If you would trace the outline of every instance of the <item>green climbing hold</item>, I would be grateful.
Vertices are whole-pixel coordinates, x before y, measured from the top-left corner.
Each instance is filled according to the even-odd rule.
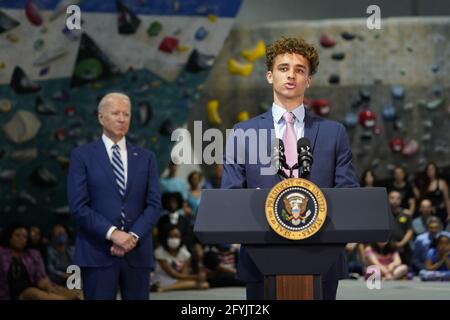
[[[151,23],[148,28],[147,31],[148,36],[153,37],[158,35],[162,29],[162,26],[160,22],[156,21],[152,23]]]

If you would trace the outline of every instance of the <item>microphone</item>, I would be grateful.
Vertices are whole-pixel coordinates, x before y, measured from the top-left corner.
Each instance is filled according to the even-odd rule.
[[[289,178],[288,177],[283,168],[288,169],[290,169],[286,162],[286,158],[284,148],[284,144],[282,140],[280,139],[273,139],[272,144],[271,165],[277,170],[277,173],[285,178]]]
[[[309,139],[303,137],[303,138],[299,139],[297,143],[298,161],[298,165],[300,169],[299,172],[299,176],[301,177],[305,177],[309,175],[311,171],[311,167],[313,163],[313,158],[312,151]]]

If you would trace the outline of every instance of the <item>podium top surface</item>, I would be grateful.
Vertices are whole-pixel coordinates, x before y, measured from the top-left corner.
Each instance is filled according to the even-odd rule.
[[[327,202],[327,218],[321,230],[309,238],[302,240],[288,240],[275,233],[266,221],[265,208],[265,201],[270,189],[207,189],[202,191],[202,196],[195,224],[194,231],[201,242],[206,244],[225,243],[258,244],[325,244],[357,242],[365,243],[386,241],[389,237],[392,223],[392,216],[387,199],[386,188],[321,188]]]

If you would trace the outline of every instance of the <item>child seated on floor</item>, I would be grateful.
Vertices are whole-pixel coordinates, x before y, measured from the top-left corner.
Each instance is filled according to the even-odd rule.
[[[159,245],[155,251],[155,256],[156,262],[154,275],[152,279],[152,291],[163,292],[175,290],[198,289],[206,289],[210,287],[206,279],[206,272],[199,272],[195,274],[190,272],[190,261],[191,255],[182,242],[182,235],[180,231],[176,226],[173,226],[161,231]]]
[[[447,234],[440,234],[437,238],[433,240],[432,244],[427,254],[427,258],[425,264],[426,269],[420,271],[419,275],[420,275],[422,281],[450,281],[450,239]]]
[[[397,250],[388,242],[383,243],[375,243],[370,245],[366,247],[365,251],[365,255],[367,266],[375,266],[379,267],[382,279],[383,280],[397,280],[403,278],[407,274],[408,270],[408,266],[402,263],[400,256]],[[366,272],[366,277],[369,276]]]

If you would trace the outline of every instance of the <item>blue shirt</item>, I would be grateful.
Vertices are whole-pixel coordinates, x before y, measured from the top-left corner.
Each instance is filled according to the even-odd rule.
[[[428,250],[427,256],[427,260],[431,260],[432,264],[438,263],[437,262],[441,259],[438,257],[438,253],[437,250],[438,249],[432,248]],[[447,265],[448,264],[444,263],[435,271],[448,271]],[[450,258],[450,253],[448,255]]]
[[[418,235],[414,241],[413,261],[412,262],[415,267],[419,270],[425,269],[425,262],[427,258],[428,251],[430,248],[431,243],[433,239],[431,239],[429,232],[428,232]],[[446,234],[450,237],[450,233],[449,233],[445,231],[440,232],[436,237],[441,233]]]

